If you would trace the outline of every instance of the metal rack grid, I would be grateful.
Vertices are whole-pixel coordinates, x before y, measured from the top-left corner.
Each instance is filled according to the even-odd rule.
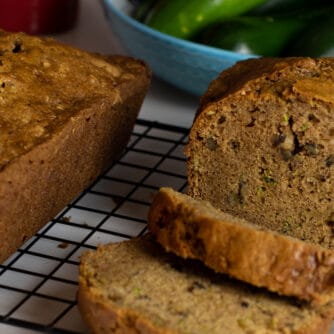
[[[76,306],[77,277],[80,254],[89,249],[93,249],[99,244],[114,242],[137,236],[145,232],[147,211],[153,194],[160,186],[169,186],[182,191],[186,189],[184,146],[187,139],[187,129],[137,119],[135,127],[128,145],[119,160],[113,163],[111,167],[41,230],[5,262],[0,267],[0,333],[21,333],[28,334],[44,332],[49,333],[87,333]]]

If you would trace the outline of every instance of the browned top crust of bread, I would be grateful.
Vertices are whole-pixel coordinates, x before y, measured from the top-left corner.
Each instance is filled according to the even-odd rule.
[[[147,236],[131,240],[99,247],[96,251],[87,252],[81,257],[78,298],[78,307],[84,319],[94,334],[111,333],[126,334],[130,333],[143,334],[259,334],[310,334],[329,333],[333,310],[333,306],[310,307],[310,305],[274,295],[246,284],[231,280],[221,274],[216,274],[198,261],[188,261],[166,253]]]
[[[210,203],[202,200],[197,200],[168,188],[161,188],[156,195],[150,208],[148,219],[148,227],[157,240],[165,249],[185,258],[191,258],[200,260],[217,272],[222,272],[259,287],[265,287],[280,294],[294,296],[311,302],[315,304],[325,304],[334,299],[334,288],[333,284],[334,270],[334,251],[322,247],[280,234],[257,225],[251,224],[243,219],[232,216],[214,208]]]
[[[0,30],[0,263],[62,209],[71,200],[97,177],[124,148],[128,140],[136,118],[150,83],[151,73],[147,66],[141,61],[121,56],[104,57],[88,53],[59,43],[52,39],[29,36],[22,33],[8,33]]]
[[[241,89],[245,89],[254,80],[258,82],[263,78],[268,81],[268,87],[270,87],[270,81],[277,82],[283,76],[283,80],[288,78],[289,74],[291,75],[291,68],[294,68],[297,77],[294,79],[298,80],[298,76],[302,76],[319,78],[323,77],[330,81],[333,80],[332,66],[333,58],[325,58],[317,59],[297,57],[285,58],[258,58],[241,61],[221,73],[217,79],[212,81],[204,95],[201,98],[200,107],[197,114],[199,114],[206,104],[216,102],[222,98],[235,93]],[[329,90],[319,94],[324,98],[327,94],[326,100],[334,103],[333,96]],[[314,72],[321,70],[321,75],[315,73],[311,74],[312,68]],[[313,93],[317,95],[316,84]],[[317,87],[320,92],[322,87]]]
[[[224,211],[243,218],[253,223],[333,250],[334,244],[333,230],[334,220],[333,193],[334,189],[334,58],[314,59],[304,58],[271,59],[261,58],[244,61],[223,72],[210,86],[206,94],[202,97],[200,107],[190,133],[186,154],[188,158],[188,189],[191,196],[207,200]]]
[[[95,56],[86,52],[63,45],[51,39],[43,39],[22,34],[13,34],[0,31],[0,105],[1,109],[0,120],[0,169],[4,168],[6,164],[29,150],[34,146],[49,138],[66,123],[68,119],[84,108],[99,103],[106,99],[115,103],[121,99],[120,92],[117,87],[133,79],[135,75],[142,71],[142,67],[136,63],[127,61],[121,58],[109,63],[99,56]]]

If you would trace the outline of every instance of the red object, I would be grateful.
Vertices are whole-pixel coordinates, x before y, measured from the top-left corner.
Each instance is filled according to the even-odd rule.
[[[16,32],[21,31],[32,34],[45,34],[62,32],[71,28],[75,25],[77,18],[79,0],[0,0],[0,28],[9,31]]]

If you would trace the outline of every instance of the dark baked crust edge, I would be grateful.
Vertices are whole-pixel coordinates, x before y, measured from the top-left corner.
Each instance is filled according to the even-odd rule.
[[[251,82],[255,79],[257,80],[262,77],[270,77],[279,71],[296,66],[296,67],[300,66],[301,67],[315,64],[318,60],[306,57],[295,57],[277,58],[263,57],[260,58],[245,60],[237,62],[235,65],[225,70],[214,80],[210,84],[207,90],[200,99],[200,104],[196,116],[199,116],[202,110],[206,108],[210,104],[215,102],[239,90],[244,88],[247,83]],[[327,61],[323,57],[321,61]]]

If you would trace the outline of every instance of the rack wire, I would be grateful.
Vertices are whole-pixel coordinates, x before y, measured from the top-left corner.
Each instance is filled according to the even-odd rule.
[[[50,222],[0,266],[0,333],[30,334],[37,333],[58,333],[62,334],[87,333],[76,306],[76,298],[79,257],[84,251],[96,248],[97,245],[124,240],[143,234],[146,229],[146,216],[154,192],[161,186],[169,186],[184,192],[186,187],[184,147],[187,140],[188,129],[138,119],[136,123],[130,140],[119,160],[115,161],[106,172],[69,204]]]

